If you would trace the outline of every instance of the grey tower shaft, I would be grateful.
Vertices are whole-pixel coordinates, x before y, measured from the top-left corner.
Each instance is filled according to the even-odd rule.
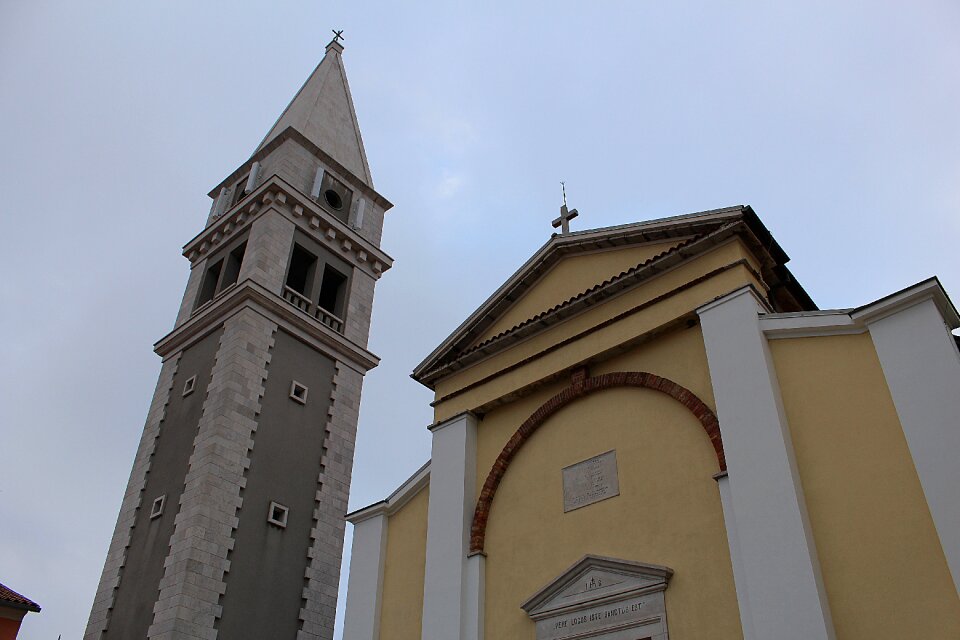
[[[392,205],[374,190],[338,43],[332,41],[325,56],[250,159],[210,192],[214,202],[204,230],[183,247],[192,269],[174,329],[154,346],[163,364],[121,507],[84,638],[90,639],[257,638],[332,639],[347,505],[363,376],[379,359],[366,349],[375,284],[393,262],[379,247],[384,214]]]

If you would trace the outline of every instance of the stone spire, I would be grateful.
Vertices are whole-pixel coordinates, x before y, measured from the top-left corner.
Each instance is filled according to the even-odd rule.
[[[326,54],[319,64],[281,115],[257,148],[256,153],[288,127],[293,127],[372,188],[373,183],[342,59],[343,46],[335,38],[326,46]]]

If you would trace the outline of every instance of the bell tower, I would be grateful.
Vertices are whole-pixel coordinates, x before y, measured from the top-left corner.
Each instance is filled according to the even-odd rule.
[[[366,348],[376,281],[393,262],[379,247],[384,214],[392,205],[374,189],[342,60],[343,46],[334,38],[322,60],[249,159],[212,190],[213,203],[204,229],[182,248],[192,268],[174,329],[154,346],[163,364],[133,465],[84,638],[90,639],[259,638],[332,639],[347,504],[363,375],[379,362]]]

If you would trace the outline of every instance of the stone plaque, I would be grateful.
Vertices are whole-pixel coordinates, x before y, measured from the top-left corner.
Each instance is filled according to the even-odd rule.
[[[619,485],[615,449],[562,469],[563,485],[564,513],[612,497],[619,495]]]

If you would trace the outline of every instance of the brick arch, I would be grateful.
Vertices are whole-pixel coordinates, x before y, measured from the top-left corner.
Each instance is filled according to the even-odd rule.
[[[720,471],[726,471],[726,464],[718,421],[711,409],[691,391],[669,379],[645,372],[615,372],[588,378],[584,369],[574,373],[572,384],[545,402],[524,421],[506,444],[495,461],[483,485],[476,506],[471,528],[470,553],[484,552],[485,533],[489,511],[498,487],[510,463],[520,449],[549,417],[572,402],[596,392],[619,387],[634,387],[650,389],[667,394],[682,404],[696,416],[710,440],[715,451]]]

